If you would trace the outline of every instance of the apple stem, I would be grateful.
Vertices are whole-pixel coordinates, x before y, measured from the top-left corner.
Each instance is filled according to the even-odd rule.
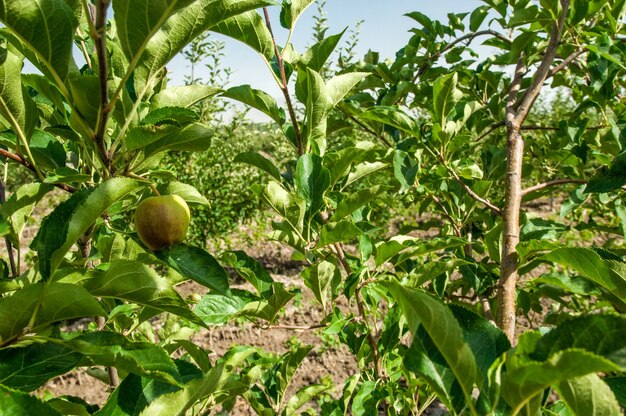
[[[155,195],[159,196],[161,195],[160,193],[154,184],[150,183],[152,184],[149,185],[151,189]]]

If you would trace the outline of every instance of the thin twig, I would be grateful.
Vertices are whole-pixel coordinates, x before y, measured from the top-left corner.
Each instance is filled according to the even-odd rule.
[[[272,29],[269,14],[267,7],[263,7],[265,22],[272,40],[280,74],[280,79],[281,83],[280,88],[285,98],[288,111],[294,131],[294,134],[296,139],[298,154],[302,156],[305,152],[305,149],[302,136],[299,127],[294,108],[289,92],[283,57],[278,48]]]
[[[579,48],[568,56],[559,64],[550,70],[546,78],[554,77],[553,76],[565,68],[581,55],[587,51],[583,47],[579,47]]]
[[[542,59],[538,68],[533,77],[531,85],[526,91],[522,100],[516,110],[515,120],[517,125],[521,126],[526,118],[533,104],[537,98],[542,88],[545,81],[550,73],[550,67],[554,61],[564,28],[566,19],[568,14],[570,0],[562,0],[563,11],[559,17],[558,21],[553,25],[548,45],[545,54]]]
[[[501,210],[487,199],[480,196],[473,191],[460,177],[455,170],[449,167],[444,163],[444,165],[453,176],[454,178],[463,188],[469,195],[470,197],[484,205],[497,215],[501,215]]]
[[[461,237],[461,230],[457,224],[455,220],[448,211],[441,201],[436,195],[432,194],[428,196],[430,196],[438,207],[442,210],[443,214],[448,218],[457,235],[457,236]]]
[[[413,82],[416,82],[419,77],[438,59],[445,53],[454,47],[458,44],[465,41],[471,42],[477,37],[485,35],[491,35],[512,44],[512,39],[496,31],[489,29],[467,34],[456,39],[448,44],[441,50],[435,53],[433,56],[429,57],[428,61],[421,66],[414,77]]]
[[[11,276],[16,278],[18,273],[17,271],[15,259],[12,244],[7,235],[5,238],[5,242],[8,254],[11,271]],[[6,201],[6,188],[4,180],[0,180],[0,205],[4,205]],[[17,243],[19,244],[19,240]]]
[[[260,326],[260,329],[266,330],[279,329],[299,331],[305,331],[317,329],[322,328],[326,328],[328,324],[316,324],[308,326],[288,325],[284,325],[279,324],[275,325],[268,325]]]
[[[84,36],[79,26],[76,31],[81,39],[80,40],[81,52],[82,52],[87,64],[88,68],[92,69],[92,64],[91,59],[87,50],[86,45],[84,40]]]
[[[486,132],[482,134],[476,139],[473,141],[477,142],[481,141],[484,138],[499,128],[505,126],[505,122],[504,121],[500,121],[493,124],[492,124]]]
[[[33,165],[25,158],[22,155],[9,152],[9,151],[0,148],[0,155],[15,161],[22,165],[33,172],[37,174],[37,171]],[[54,186],[70,193],[73,193],[77,191],[77,188],[61,183],[53,183]]]
[[[106,41],[106,15],[110,0],[98,0],[96,4],[96,13],[93,36],[98,62],[98,73],[100,84],[100,100],[99,111],[95,134],[94,138],[102,159],[105,164],[104,168],[107,172],[111,170],[110,162],[111,156],[106,148],[104,137],[106,131],[106,127],[111,109],[109,106],[108,95],[108,71]]]
[[[571,179],[565,178],[563,179],[558,179],[538,184],[535,185],[522,190],[522,196],[553,186],[564,184],[585,184],[589,182],[587,180],[579,179]]]
[[[367,327],[367,338],[372,352],[374,364],[374,372],[377,379],[381,377],[383,373],[380,357],[377,346],[377,341],[367,323],[364,301],[361,292],[362,286],[356,288],[355,295],[359,315],[363,322]],[[333,246],[340,263],[348,276],[353,273],[345,257],[345,254],[342,247],[339,243],[335,243]]]
[[[383,136],[378,134],[352,115],[348,115],[348,118],[353,121],[358,125],[365,131],[370,134],[374,136],[379,140],[383,142],[386,146],[390,148],[393,147]]]

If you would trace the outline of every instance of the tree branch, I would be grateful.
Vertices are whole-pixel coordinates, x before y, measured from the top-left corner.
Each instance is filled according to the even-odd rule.
[[[277,59],[281,83],[280,88],[285,98],[288,111],[294,131],[294,134],[296,139],[298,154],[302,156],[305,152],[305,147],[303,141],[302,135],[300,131],[293,104],[289,93],[288,84],[286,76],[283,57],[279,50],[272,30],[271,23],[267,7],[263,7],[263,11],[266,25],[271,36],[275,54]]]
[[[377,346],[377,341],[372,333],[372,331],[367,323],[364,302],[361,293],[362,286],[358,286],[355,292],[355,296],[357,304],[357,308],[360,316],[367,328],[367,338],[372,352],[374,364],[374,372],[377,379],[378,379],[383,375],[383,371],[379,353]],[[343,249],[339,243],[335,243],[333,246],[340,263],[348,276],[352,274],[349,264],[347,263]]]
[[[21,155],[12,153],[4,149],[0,148],[0,156],[3,156],[9,159],[13,160],[22,165],[36,174],[38,172],[33,165],[26,159]],[[68,192],[73,193],[77,191],[77,188],[61,183],[54,183],[53,185],[58,188]]]
[[[546,78],[554,77],[553,76],[565,68],[575,60],[581,55],[587,51],[583,47],[579,47],[578,49],[568,56],[559,64],[550,70]]]
[[[11,271],[11,275],[13,278],[17,277],[18,273],[15,260],[15,254],[13,250],[12,244],[8,236],[4,238],[9,260]],[[6,188],[4,178],[0,180],[0,205],[4,205],[6,201]],[[19,244],[19,241],[16,242]]]
[[[512,39],[496,31],[490,29],[478,31],[464,35],[454,40],[448,44],[441,50],[435,53],[433,56],[429,57],[428,61],[421,65],[413,79],[414,84],[422,74],[431,67],[433,63],[448,51],[455,47],[458,44],[467,41],[470,43],[477,37],[486,35],[490,35],[512,44]]]
[[[352,115],[348,115],[348,118],[354,122],[365,131],[370,134],[374,136],[379,140],[384,143],[387,147],[391,148],[393,147],[383,136],[378,134],[363,123],[354,116]]]
[[[498,215],[501,215],[501,210],[487,199],[484,198],[475,193],[460,177],[453,168],[448,167],[444,162],[444,165],[453,176],[454,178],[473,199],[483,204],[493,212]]]
[[[546,51],[534,76],[530,87],[529,87],[516,110],[515,118],[515,122],[518,126],[522,125],[539,94],[545,81],[550,73],[550,67],[554,61],[561,38],[569,8],[570,0],[561,0],[563,10],[557,22],[553,25],[548,45]]]
[[[550,187],[563,184],[585,184],[589,182],[587,180],[579,179],[570,179],[564,178],[566,179],[558,179],[538,184],[535,185],[522,190],[522,196]]]
[[[93,36],[98,62],[98,73],[100,84],[100,100],[99,111],[94,140],[95,140],[98,150],[105,165],[105,170],[110,172],[111,166],[111,156],[106,148],[104,137],[106,131],[106,127],[111,109],[109,106],[108,95],[108,71],[106,41],[106,15],[110,0],[98,0],[96,3],[96,13],[92,36]]]

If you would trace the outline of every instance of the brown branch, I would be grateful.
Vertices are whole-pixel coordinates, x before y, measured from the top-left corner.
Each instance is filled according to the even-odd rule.
[[[570,179],[564,178],[566,179],[558,179],[538,184],[527,188],[522,191],[522,196],[553,186],[564,184],[585,184],[589,182],[587,180],[579,179]]]
[[[505,122],[504,121],[500,121],[493,124],[492,124],[486,132],[482,134],[476,139],[473,141],[477,142],[481,141],[484,138],[499,128],[505,126]]]
[[[383,136],[378,134],[352,115],[348,115],[348,118],[353,121],[366,132],[374,136],[385,144],[389,148],[393,147]]]
[[[372,352],[374,364],[374,372],[377,379],[383,375],[383,371],[380,357],[377,346],[377,341],[367,323],[365,311],[364,301],[361,294],[361,290],[363,286],[358,286],[355,292],[355,296],[359,315],[367,328],[367,338]],[[340,263],[348,276],[352,274],[352,270],[347,262],[343,249],[339,243],[335,243],[333,246]]]
[[[508,98],[506,104],[506,114],[505,123],[509,129],[514,127],[518,129],[520,128],[521,123],[516,123],[516,126],[512,126],[515,120],[516,111],[515,110],[515,104],[521,88],[521,84],[526,70],[524,63],[523,54],[518,59],[513,79],[509,91]]]
[[[15,259],[15,254],[13,250],[12,244],[8,237],[5,237],[5,241],[7,252],[9,257],[9,261],[11,270],[11,275],[14,279],[18,274]],[[6,201],[6,188],[4,180],[0,180],[0,204],[4,205]],[[16,243],[19,244],[19,239]]]
[[[521,131],[527,130],[531,131],[534,130],[557,131],[561,130],[560,127],[551,126],[529,125],[523,125],[519,127]],[[497,129],[505,126],[507,124],[503,121],[495,123],[491,125],[487,131],[479,136],[473,140],[475,143],[480,141],[487,136]],[[609,127],[603,124],[601,125],[586,127],[587,130],[598,130]]]
[[[93,37],[98,61],[98,73],[100,84],[100,101],[99,112],[94,139],[103,162],[105,170],[110,171],[111,167],[111,156],[106,148],[105,142],[104,138],[109,115],[112,110],[109,106],[108,95],[108,71],[106,41],[106,13],[111,0],[98,0],[96,3],[96,8]]]
[[[415,83],[420,76],[438,59],[445,53],[456,46],[456,45],[465,41],[471,42],[477,37],[485,35],[491,35],[512,44],[512,39],[496,31],[489,29],[466,34],[454,40],[448,44],[441,50],[435,53],[433,56],[429,57],[428,61],[421,66],[414,77],[413,82]]]
[[[455,220],[448,211],[439,198],[435,195],[429,195],[438,207],[442,210],[443,214],[447,217],[455,231],[455,232],[460,238],[461,234],[461,230]]]
[[[279,329],[299,331],[305,331],[317,329],[322,328],[326,328],[328,324],[316,324],[308,326],[286,325],[277,324],[275,325],[269,325],[259,326],[260,329],[265,330]]]
[[[501,215],[501,210],[487,199],[484,198],[475,193],[460,177],[453,169],[449,167],[442,161],[444,165],[453,176],[456,181],[460,184],[470,197],[484,205],[497,215]]]
[[[549,71],[547,78],[553,77],[556,74],[568,66],[581,55],[587,51],[583,47],[579,47],[578,49],[568,56],[560,63]]]
[[[13,160],[22,165],[36,174],[37,174],[36,168],[25,158],[19,154],[12,153],[4,149],[0,148],[0,156],[3,156],[9,159]],[[77,188],[71,186],[66,184],[60,183],[54,183],[53,185],[58,188],[70,193],[73,193],[77,191]]]
[[[531,85],[526,92],[519,105],[516,110],[515,121],[518,126],[522,125],[531,108],[538,96],[550,72],[550,67],[554,61],[561,38],[569,8],[570,0],[562,0],[563,11],[558,20],[553,26],[551,31],[550,38],[545,54],[542,59],[538,68],[533,77]]]
[[[269,14],[267,7],[263,7],[265,22],[271,37],[278,65],[281,82],[280,88],[285,98],[288,111],[294,131],[294,134],[296,139],[298,154],[302,156],[305,152],[305,148],[294,109],[289,92],[285,70],[283,57],[278,48],[272,29]]]

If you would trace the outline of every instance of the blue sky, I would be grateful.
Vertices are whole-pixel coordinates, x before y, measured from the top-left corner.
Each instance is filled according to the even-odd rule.
[[[447,12],[469,12],[482,4],[479,0],[327,0],[325,8],[327,15],[328,35],[340,32],[346,27],[353,28],[359,20],[363,20],[357,57],[361,57],[369,49],[380,52],[383,59],[393,57],[396,51],[405,45],[410,36],[409,31],[415,22],[403,14],[418,11],[436,19],[447,21]],[[218,35],[213,36],[226,42],[224,64],[234,70],[231,80],[231,85],[249,84],[256,88],[264,90],[277,98],[281,95],[261,58],[249,48],[237,42]],[[298,52],[303,52],[312,41],[312,33],[313,17],[317,11],[314,3],[305,12],[298,22],[292,41]],[[189,70],[187,63],[181,58],[177,58],[168,66],[173,84],[180,84]],[[278,7],[271,7],[272,25],[280,45],[285,41],[287,32],[280,26],[278,18]]]

